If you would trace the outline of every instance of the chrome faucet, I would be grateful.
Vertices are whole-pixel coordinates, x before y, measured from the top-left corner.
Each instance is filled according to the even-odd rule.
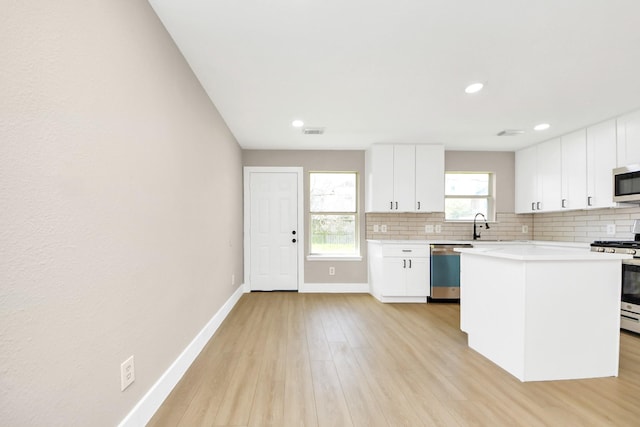
[[[482,228],[482,225],[477,226],[476,224],[476,220],[479,215],[484,219],[485,225],[485,229],[490,229],[490,228],[487,221],[485,216],[481,213],[477,213],[474,218],[473,229],[473,240],[478,240],[481,236],[479,231],[478,228]]]

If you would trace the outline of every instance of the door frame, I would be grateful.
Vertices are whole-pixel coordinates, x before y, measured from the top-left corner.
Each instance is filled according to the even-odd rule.
[[[243,191],[244,207],[243,211],[244,217],[243,221],[244,225],[244,244],[243,248],[244,258],[244,293],[251,292],[251,238],[250,217],[251,212],[250,173],[295,173],[297,177],[297,220],[298,224],[297,243],[297,288],[298,292],[303,288],[304,280],[304,259],[305,243],[304,202],[304,171],[303,167],[265,167],[245,166],[243,169]]]

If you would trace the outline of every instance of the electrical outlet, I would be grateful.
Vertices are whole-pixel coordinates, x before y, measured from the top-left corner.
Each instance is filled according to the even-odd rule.
[[[607,224],[606,229],[606,234],[609,235],[615,235],[616,231],[616,225],[614,224]]]
[[[335,275],[335,267],[331,266],[330,268],[329,266],[329,275],[331,276]]]
[[[125,361],[121,365],[121,391],[124,391],[127,387],[133,383],[135,379],[134,360],[134,356],[132,355]]]
[[[434,225],[430,224],[429,225],[425,225],[425,233],[434,233]]]
[[[441,224],[437,224],[436,226],[435,224],[435,233],[441,233],[442,231],[442,226]]]
[[[381,232],[386,233],[387,231],[387,226],[385,225],[381,225]]]
[[[378,224],[374,224],[376,225],[373,225],[373,231],[374,233],[378,233],[379,232],[379,228],[380,228]]]
[[[528,233],[528,225],[522,225],[522,233]]]
[[[232,286],[235,285],[235,274],[232,274],[231,277],[231,282]]]

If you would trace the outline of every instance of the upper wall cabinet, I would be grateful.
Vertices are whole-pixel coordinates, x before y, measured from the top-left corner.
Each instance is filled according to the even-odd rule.
[[[612,171],[616,162],[616,120],[611,120],[520,150],[516,152],[516,213],[529,213],[610,207],[615,206],[612,199]]]
[[[586,130],[582,129],[561,137],[561,209],[582,209],[586,207],[587,201],[587,145]]]
[[[617,118],[617,166],[620,167],[636,164],[640,164],[640,110]]]
[[[365,203],[367,212],[425,212],[444,211],[444,147],[440,145],[399,145],[376,144],[366,152],[365,165]]]
[[[615,206],[613,199],[613,188],[612,171],[616,166],[616,120],[611,120],[586,128],[587,189],[587,193],[586,208],[598,208],[611,207]]]
[[[556,139],[517,151],[515,156],[516,200],[515,213],[532,213],[559,210],[561,206],[561,188],[559,184],[561,180],[561,149],[560,140]]]

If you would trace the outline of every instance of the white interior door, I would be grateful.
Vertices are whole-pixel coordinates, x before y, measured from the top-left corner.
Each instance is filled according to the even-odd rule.
[[[248,261],[249,283],[251,291],[297,290],[299,273],[299,248],[303,244],[300,238],[301,222],[299,225],[299,173],[295,171],[290,172],[249,170],[245,171],[245,179],[248,179],[249,203],[249,211],[245,218],[249,220],[249,254]]]

